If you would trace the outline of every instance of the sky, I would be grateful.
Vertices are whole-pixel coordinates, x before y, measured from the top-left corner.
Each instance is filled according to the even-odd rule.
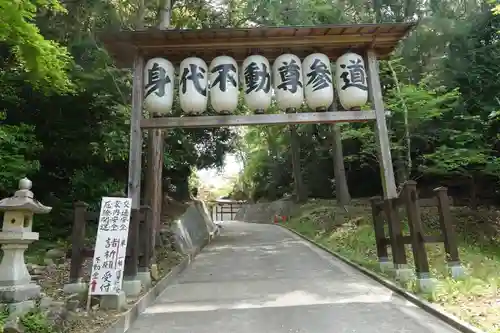
[[[243,168],[243,164],[237,159],[236,155],[232,154],[227,154],[224,160],[223,170],[219,173],[217,169],[208,169],[198,170],[197,173],[201,183],[207,186],[212,186],[217,188],[223,186],[228,183],[227,179],[238,174]]]

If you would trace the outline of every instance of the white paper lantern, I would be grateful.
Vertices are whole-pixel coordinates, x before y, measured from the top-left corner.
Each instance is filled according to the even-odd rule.
[[[194,115],[203,113],[206,109],[208,100],[208,69],[206,64],[202,59],[195,57],[190,57],[183,60],[180,65],[179,92],[180,102],[181,108],[185,113]]]
[[[283,54],[276,59],[273,65],[273,84],[277,103],[280,108],[284,110],[296,109],[302,105],[304,97],[303,92],[303,85],[301,61],[298,57],[292,54]]]
[[[334,92],[330,62],[329,58],[325,54],[319,53],[315,53],[306,57],[303,62],[302,65],[304,81],[304,91],[306,103],[311,109],[321,111],[326,111],[333,102],[333,94]]]
[[[363,58],[359,55],[354,53],[348,52],[337,59],[336,64],[336,87],[340,102],[345,110],[359,110],[362,105],[366,104],[368,97],[368,92],[367,77]]]
[[[152,58],[146,63],[144,71],[144,106],[146,110],[152,114],[165,114],[171,112],[173,100],[174,76],[174,68],[171,62],[163,58]]]
[[[248,108],[258,113],[263,113],[270,106],[272,94],[271,89],[271,67],[268,60],[264,57],[259,55],[251,55],[246,58],[242,64],[241,77],[241,81],[243,84],[245,102]]]
[[[209,68],[210,94],[211,104],[215,111],[222,114],[230,114],[237,108],[239,91],[238,90],[238,72],[237,68],[238,66],[236,62],[233,58],[226,56],[218,56],[211,61]]]

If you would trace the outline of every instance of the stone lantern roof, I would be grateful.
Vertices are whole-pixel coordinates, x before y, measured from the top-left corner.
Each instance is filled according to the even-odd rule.
[[[35,199],[32,190],[31,192],[32,182],[28,178],[24,178],[19,181],[19,189],[15,192],[14,196],[0,200],[0,211],[27,211],[31,212],[35,214],[46,214],[50,212],[52,208],[44,205]]]

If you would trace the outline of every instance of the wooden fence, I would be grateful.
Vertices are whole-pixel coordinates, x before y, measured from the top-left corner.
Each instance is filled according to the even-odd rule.
[[[435,198],[425,199],[418,199],[417,183],[413,181],[408,181],[399,194],[398,198],[383,200],[379,197],[371,198],[373,222],[375,231],[377,254],[380,260],[388,257],[388,246],[391,246],[392,258],[395,267],[406,265],[407,261],[404,245],[411,244],[417,276],[424,276],[429,274],[429,266],[425,243],[444,243],[448,264],[455,265],[460,264],[457,242],[450,210],[451,198],[449,198],[445,186],[434,189]],[[420,207],[438,207],[441,234],[425,235],[422,226]],[[410,231],[410,235],[403,235],[398,207],[404,206]],[[385,228],[386,221],[388,226],[388,235],[386,235]]]

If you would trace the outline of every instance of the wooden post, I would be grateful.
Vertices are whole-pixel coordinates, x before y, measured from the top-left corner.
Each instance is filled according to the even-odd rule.
[[[391,155],[389,135],[387,127],[381,87],[378,68],[378,62],[376,53],[372,50],[368,50],[366,54],[366,59],[368,71],[367,75],[369,83],[370,97],[372,103],[375,110],[376,120],[376,124],[375,128],[378,153],[379,153],[379,159],[382,183],[384,195],[384,199],[392,199],[398,197],[397,191],[395,183],[394,173]]]
[[[128,197],[132,199],[132,209],[138,209],[140,205],[141,171],[142,145],[142,132],[140,126],[140,122],[142,118],[143,94],[144,86],[143,81],[144,63],[144,59],[141,54],[137,54],[134,61],[132,99],[132,110],[130,124],[130,138],[129,161],[128,189],[127,193]]]
[[[371,203],[372,212],[372,216],[374,228],[376,244],[377,255],[380,263],[388,261],[388,254],[385,234],[384,225],[383,211],[381,206],[383,202],[380,197],[374,197],[370,199]]]
[[[420,210],[417,189],[417,183],[414,181],[407,181],[404,186],[403,192],[402,192],[405,203],[408,216],[408,221],[410,232],[411,243],[417,277],[418,278],[429,278],[429,264],[425,246],[421,221]]]
[[[460,262],[458,250],[458,245],[454,228],[451,216],[449,200],[446,187],[439,187],[434,189],[438,202],[438,206],[440,221],[440,225],[444,238],[445,251],[446,251],[448,263],[452,265],[460,265]]]
[[[148,190],[146,203],[151,207],[151,213],[152,225],[150,231],[152,233],[150,247],[153,258],[155,256],[156,240],[156,236],[161,227],[161,222],[163,195],[163,181],[164,143],[166,132],[156,129],[149,131],[148,156],[148,169],[146,182]],[[172,4],[171,0],[162,0],[160,7],[160,19],[157,26],[161,30],[166,30],[170,27]],[[151,114],[151,119],[162,115]]]
[[[140,272],[149,272],[149,268],[151,263],[152,253],[152,249],[151,244],[153,236],[153,233],[151,232],[152,224],[151,208],[148,206],[142,206],[140,210],[141,220],[140,218],[139,236],[139,240],[140,248],[138,270]]]
[[[138,270],[139,243],[139,233],[140,217],[140,213],[139,209],[131,209],[131,219],[129,227],[127,244],[125,265],[124,272],[124,280],[135,280]]]
[[[150,130],[148,134],[148,160],[146,180],[146,192],[145,194],[146,198],[145,202],[151,209],[152,228],[150,229],[153,241],[150,244],[154,256],[155,242],[155,237],[156,233],[160,228],[161,220],[163,189],[163,162],[164,140],[164,134],[162,130]]]
[[[86,210],[88,206],[85,202],[81,202],[74,203],[73,218],[73,227],[71,239],[72,248],[71,253],[71,263],[69,277],[69,283],[76,283],[81,282],[83,275],[82,264],[83,266],[84,257],[83,253],[85,237],[86,221]]]
[[[384,201],[384,210],[388,223],[389,235],[394,266],[397,269],[402,267],[407,264],[404,242],[402,234],[401,224],[397,212],[396,203],[396,199],[388,199]]]

